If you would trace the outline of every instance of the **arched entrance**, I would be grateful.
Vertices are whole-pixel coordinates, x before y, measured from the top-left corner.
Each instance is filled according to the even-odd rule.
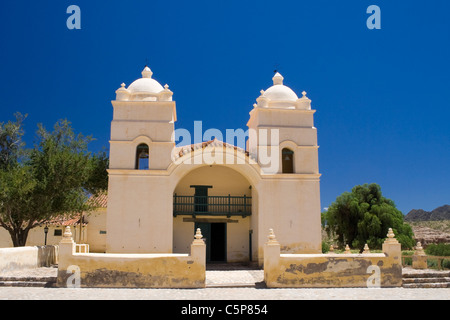
[[[256,209],[253,205],[255,196],[254,187],[245,176],[231,166],[219,165],[204,165],[193,168],[182,177],[174,188],[173,201],[173,253],[180,253],[188,252],[194,230],[200,227],[207,246],[207,262],[247,262],[253,260],[252,254],[254,250],[251,237],[255,222],[253,218],[256,214]]]

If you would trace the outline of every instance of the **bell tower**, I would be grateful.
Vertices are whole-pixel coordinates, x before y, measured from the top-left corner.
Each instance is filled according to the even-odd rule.
[[[171,153],[174,146],[173,136],[176,117],[176,108],[175,103],[172,99],[173,92],[169,90],[168,85],[162,86],[152,78],[153,73],[147,65],[142,72],[142,78],[135,80],[127,89],[124,83],[116,92],[116,100],[111,102],[114,108],[113,119],[111,124],[110,157],[110,169],[126,169],[130,170],[139,169],[162,170],[167,168],[171,162]],[[138,164],[144,164],[143,158],[147,158],[148,166]]]
[[[306,92],[302,93],[303,97],[299,98],[293,90],[283,84],[284,77],[278,72],[273,77],[273,85],[265,91],[261,89],[261,94],[257,99],[253,109],[250,113],[250,119],[247,125],[249,129],[249,152],[257,160],[265,173],[276,174],[285,174],[289,173],[300,174],[318,174],[318,155],[317,134],[313,117],[315,110],[311,110],[311,100],[306,96]]]
[[[116,100],[112,101],[114,111],[111,126],[109,183],[108,193],[107,234],[107,252],[138,253],[171,252],[172,248],[172,191],[163,174],[168,168],[172,162],[172,152],[175,146],[174,137],[174,125],[176,121],[176,108],[175,103],[172,99],[173,94],[168,85],[162,86],[159,82],[152,78],[153,73],[147,65],[142,72],[142,76],[127,87],[124,83],[116,92]]]
[[[283,84],[284,78],[280,73],[276,72],[272,79],[274,84],[266,90],[261,90],[261,94],[257,99],[250,113],[250,118],[247,124],[249,130],[248,151],[251,157],[255,159],[259,165],[262,179],[261,185],[258,189],[258,230],[265,230],[274,229],[279,235],[280,241],[286,253],[316,253],[321,252],[320,187],[320,176],[318,162],[317,130],[314,126],[314,116],[315,110],[311,110],[311,101],[303,91],[301,99],[291,88]],[[258,236],[261,244],[264,240],[265,233]]]

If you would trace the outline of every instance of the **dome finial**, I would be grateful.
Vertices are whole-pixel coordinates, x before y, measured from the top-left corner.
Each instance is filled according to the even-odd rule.
[[[145,78],[151,78],[153,74],[153,73],[150,68],[146,65],[143,71],[142,72],[142,77]]]
[[[283,83],[283,79],[284,79],[282,75],[278,72],[276,72],[276,73],[272,79],[273,80],[273,84],[276,85],[282,85]]]

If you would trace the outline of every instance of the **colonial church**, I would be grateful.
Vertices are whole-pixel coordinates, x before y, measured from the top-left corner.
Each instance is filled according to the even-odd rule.
[[[76,244],[88,244],[91,252],[122,253],[189,253],[195,229],[200,228],[207,246],[206,262],[251,262],[263,263],[263,248],[269,229],[275,230],[283,253],[321,253],[320,182],[318,159],[317,131],[314,125],[314,112],[304,91],[300,99],[295,92],[283,83],[283,77],[277,72],[272,80],[274,84],[261,92],[254,105],[249,107],[248,134],[242,148],[216,139],[183,146],[175,146],[177,110],[172,91],[155,80],[149,67],[145,67],[141,77],[128,86],[124,84],[116,91],[116,99],[111,102],[114,110],[111,125],[109,184],[107,200],[103,199],[103,208],[71,220],[52,223],[45,233],[45,244],[58,244],[66,226],[71,226]],[[44,226],[31,231],[27,245],[44,245]],[[6,230],[0,230],[0,247],[11,246],[10,238]]]
[[[300,99],[292,89],[283,84],[284,78],[277,72],[272,80],[274,85],[263,91],[249,110],[247,147],[240,148],[216,139],[186,146],[177,147],[174,140],[177,120],[177,107],[168,85],[163,86],[155,79],[149,67],[145,67],[141,77],[127,87],[124,83],[116,92],[116,100],[112,101],[114,111],[111,127],[109,183],[106,230],[106,253],[188,253],[195,229],[200,227],[207,246],[207,262],[242,262],[253,261],[262,264],[264,246],[269,228],[276,230],[283,253],[321,253],[320,182],[318,159],[317,130],[314,126],[314,112],[305,91]]]

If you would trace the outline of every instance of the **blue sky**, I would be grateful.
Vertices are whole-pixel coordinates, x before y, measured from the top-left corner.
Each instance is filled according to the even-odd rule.
[[[267,89],[272,83],[273,70],[277,69],[285,78],[284,83],[300,94],[305,89],[316,111],[315,122],[318,132],[322,207],[328,206],[340,194],[358,184],[375,182],[381,185],[384,195],[394,200],[403,214],[416,207],[430,210],[450,202],[450,101],[450,2],[446,0],[414,1],[354,0],[330,1],[217,1],[113,1],[59,0],[55,1],[4,1],[0,12],[1,58],[0,71],[1,121],[12,119],[14,112],[29,113],[26,128],[30,145],[38,122],[50,127],[59,119],[66,118],[71,121],[76,131],[93,135],[97,140],[90,146],[93,151],[108,147],[114,93],[123,81],[128,85],[138,77],[147,61],[157,80],[162,84],[168,83],[177,103],[178,120],[176,127],[192,130],[194,121],[203,120],[203,128],[233,129],[246,128],[249,113],[261,89]],[[67,7],[73,4],[81,8],[81,30],[70,30],[66,28]],[[366,26],[368,5],[378,5],[381,10],[381,30],[369,30]]]

